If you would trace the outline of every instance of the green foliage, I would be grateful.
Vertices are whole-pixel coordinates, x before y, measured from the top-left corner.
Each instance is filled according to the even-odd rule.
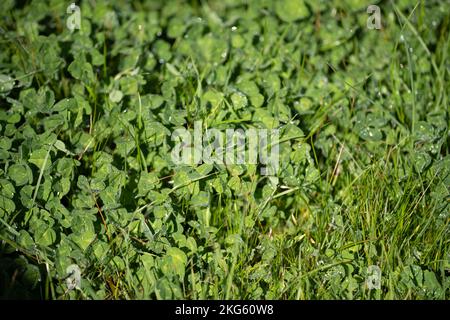
[[[259,0],[249,1],[150,1],[133,2],[81,1],[81,28],[70,31],[66,26],[68,3],[53,1],[1,1],[0,50],[0,297],[62,299],[448,299],[450,282],[449,195],[450,178],[448,86],[449,6],[445,1],[419,1],[417,8],[409,1],[380,2],[383,29],[367,29],[366,1]],[[191,132],[200,119],[204,129],[279,129],[279,168],[274,176],[261,175],[261,164],[221,164],[175,165],[171,158],[173,131],[183,128]],[[381,269],[381,288],[370,290],[367,284],[369,265]],[[81,285],[69,288],[66,280],[75,265],[81,272]]]

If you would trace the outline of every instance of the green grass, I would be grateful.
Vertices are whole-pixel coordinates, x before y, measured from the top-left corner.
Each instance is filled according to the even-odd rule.
[[[368,1],[153,1],[96,3],[84,1],[80,4],[81,30],[70,31],[66,26],[68,4],[62,1],[26,1],[16,6],[13,1],[2,1],[0,9],[4,14],[0,29],[0,297],[52,299],[448,299],[450,282],[449,192],[450,180],[449,136],[449,5],[442,1],[380,1],[383,28],[373,30],[366,28]],[[176,143],[170,137],[177,128],[192,130],[199,119],[205,129],[280,129],[280,167],[275,177],[262,176],[259,164],[174,165],[170,155]],[[82,273],[79,288],[70,290],[66,282],[70,265],[77,265]],[[374,265],[381,271],[380,288],[372,290],[368,285]]]

